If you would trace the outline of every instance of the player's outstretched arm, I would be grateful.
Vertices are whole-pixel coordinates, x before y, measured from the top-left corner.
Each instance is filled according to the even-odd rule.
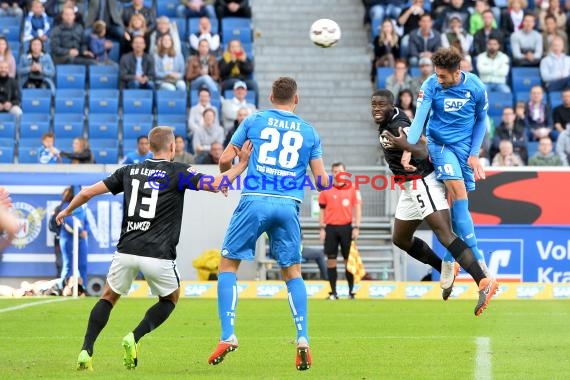
[[[234,159],[238,155],[240,151],[240,147],[237,146],[231,143],[229,143],[222,154],[220,158],[219,163],[220,172],[222,173],[228,170],[232,167],[232,163]]]
[[[309,164],[311,169],[317,190],[320,191],[324,190],[328,188],[330,184],[329,177],[326,171],[322,158],[321,158],[311,160]]]
[[[406,134],[401,126],[398,131],[399,131],[399,135],[395,136],[388,131],[387,130],[382,132],[382,136],[389,140],[394,146],[404,151],[409,151],[414,158],[423,159],[428,157],[428,152],[426,144],[425,139],[418,137],[418,141],[413,144],[409,142],[409,133],[411,133],[411,127],[408,133],[408,138],[406,138]]]
[[[74,197],[66,209],[62,210],[56,217],[56,221],[58,225],[62,225],[64,217],[70,216],[75,209],[81,206],[87,202],[95,196],[109,192],[109,190],[102,180],[95,184],[84,188]]]
[[[235,154],[229,162],[230,167],[214,178],[212,182],[206,181],[200,181],[200,190],[203,190],[213,192],[218,192],[222,190],[220,185],[224,187],[231,183],[247,168],[250,156],[251,156],[253,145],[248,139],[240,149],[234,146],[235,148],[239,149],[239,153],[236,154],[239,159],[238,164],[232,167],[231,163]],[[222,162],[220,158],[220,167],[222,170]]]

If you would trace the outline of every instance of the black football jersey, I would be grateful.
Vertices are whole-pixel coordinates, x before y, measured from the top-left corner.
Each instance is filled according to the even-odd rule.
[[[390,141],[383,137],[382,134],[385,130],[398,137],[400,126],[406,133],[411,125],[411,122],[408,117],[403,111],[396,107],[395,106],[393,117],[382,124],[378,125],[379,137],[380,144],[384,152],[384,155],[390,169],[394,175],[401,176],[405,176],[406,180],[417,179],[420,175],[422,178],[434,171],[432,163],[427,159],[417,159],[412,157],[411,164],[417,168],[417,170],[413,172],[405,171],[401,164],[401,160],[403,151],[398,148],[393,146]]]
[[[122,228],[117,251],[123,253],[162,259],[175,259],[181,227],[184,199],[184,193],[186,189],[197,190],[200,178],[204,175],[196,172],[190,165],[164,160],[148,159],[140,163],[121,167],[103,181],[106,186],[114,194],[124,192]]]

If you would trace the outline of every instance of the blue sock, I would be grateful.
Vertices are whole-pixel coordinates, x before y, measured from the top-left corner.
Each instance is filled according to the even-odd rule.
[[[218,311],[222,329],[221,340],[228,340],[233,333],[234,335],[234,326],[235,312],[238,298],[237,287],[237,278],[235,273],[231,272],[224,272],[219,274],[218,279],[218,286],[217,290],[218,300]]]
[[[297,332],[297,341],[300,338],[304,338],[308,342],[307,310],[307,293],[304,281],[301,277],[297,277],[286,282],[288,290],[288,299]]]
[[[451,211],[454,231],[472,250],[476,259],[480,261],[484,259],[482,254],[477,247],[477,242],[474,230],[474,226],[472,218],[468,208],[468,199],[461,199],[453,201]]]

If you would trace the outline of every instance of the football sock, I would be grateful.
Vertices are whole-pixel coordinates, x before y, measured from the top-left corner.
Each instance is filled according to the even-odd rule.
[[[441,272],[442,259],[429,247],[427,243],[420,239],[414,236],[412,246],[407,252],[410,256],[423,263],[429,265],[439,272]],[[448,261],[453,261],[453,256],[449,254],[452,259]]]
[[[307,294],[304,280],[300,277],[289,279],[286,283],[288,291],[288,299],[297,332],[297,340],[300,338],[304,338],[308,341],[307,312]]]
[[[477,260],[484,260],[484,258],[477,246],[477,242],[474,230],[474,226],[472,218],[468,208],[468,199],[461,199],[459,200],[455,200],[452,204],[451,212],[454,231],[471,249]]]
[[[327,272],[332,294],[336,294],[337,271],[337,270],[336,266],[332,268],[327,268]]]
[[[353,292],[354,280],[354,275],[347,270],[345,270],[345,274],[348,285],[349,291],[349,295]]]
[[[91,311],[85,336],[83,345],[82,350],[86,350],[91,357],[93,354],[93,348],[95,341],[102,330],[106,325],[113,307],[113,306],[108,300],[100,299],[94,306]]]
[[[221,272],[218,277],[218,286],[217,290],[218,298],[218,311],[222,329],[221,340],[228,340],[234,333],[234,326],[235,312],[238,300],[237,287],[237,278],[235,273],[231,272]]]
[[[139,324],[133,331],[135,342],[137,342],[145,335],[160,326],[169,316],[175,308],[175,304],[171,301],[167,299],[159,299],[158,302],[148,309],[143,319]]]
[[[443,254],[443,256],[442,260],[446,262],[453,262],[454,260],[453,255],[450,253],[448,249],[446,249]],[[455,234],[459,236],[458,228],[455,222],[455,219],[452,218],[452,229]]]
[[[470,248],[467,245],[464,241],[457,237],[447,248],[451,253],[460,266],[470,274],[479,286],[479,283],[485,276],[482,269]]]

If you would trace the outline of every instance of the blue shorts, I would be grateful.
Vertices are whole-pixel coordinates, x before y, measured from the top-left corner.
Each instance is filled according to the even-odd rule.
[[[241,260],[253,260],[255,256],[256,241],[262,233],[266,232],[269,238],[271,255],[282,268],[301,263],[301,230],[299,218],[299,203],[293,199],[269,196],[243,195],[232,217],[222,245],[222,256],[230,259]]]
[[[467,144],[459,143],[455,143],[452,145],[443,145],[430,141],[428,145],[429,154],[436,171],[436,178],[441,181],[459,179],[463,179],[467,191],[471,191],[475,190],[475,182],[473,170],[468,164],[470,148]]]

